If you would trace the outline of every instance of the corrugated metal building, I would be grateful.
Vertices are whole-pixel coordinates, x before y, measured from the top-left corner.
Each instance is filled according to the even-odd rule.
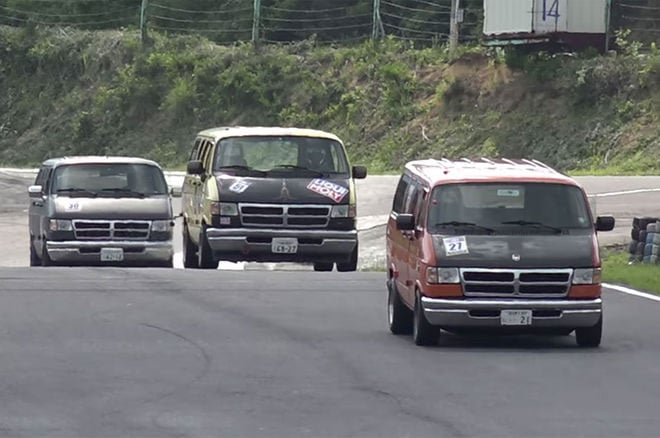
[[[606,46],[611,0],[484,0],[484,24],[483,33],[488,45],[530,44],[535,43],[549,43],[574,49],[590,46],[603,50]]]

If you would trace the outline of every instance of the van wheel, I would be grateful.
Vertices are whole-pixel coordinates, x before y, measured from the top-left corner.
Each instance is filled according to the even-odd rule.
[[[48,266],[53,266],[54,264],[50,257],[49,256],[47,251],[46,240],[44,239],[41,241],[43,242],[42,247],[42,253],[40,258],[41,260],[41,266],[47,267]]]
[[[206,234],[206,227],[207,226],[203,225],[200,231],[199,241],[198,258],[198,262],[199,268],[204,269],[216,269],[218,265],[218,262],[214,260],[212,252]]]
[[[37,252],[34,247],[34,239],[31,235],[30,238],[30,266],[33,267],[37,266],[41,266],[41,259],[37,253]]]
[[[314,263],[313,267],[314,271],[321,272],[328,272],[333,270],[334,264],[332,263]]]
[[[391,279],[388,282],[388,322],[390,331],[395,335],[406,334],[410,334],[413,330],[413,315],[410,309],[407,308],[403,302]]]
[[[439,328],[430,324],[426,318],[422,308],[421,297],[420,293],[416,293],[415,305],[413,315],[413,339],[416,345],[423,346],[429,346],[436,345],[437,343],[440,332]]]
[[[577,344],[581,347],[594,348],[599,346],[601,342],[602,336],[602,329],[603,319],[602,314],[597,324],[591,327],[587,327],[577,328],[575,331]]]
[[[184,225],[183,230],[183,262],[184,268],[193,269],[198,268],[197,248],[194,244],[190,239],[189,231],[187,225]]]
[[[350,261],[346,262],[337,263],[337,271],[342,272],[351,272],[357,270],[358,258],[358,247],[356,243],[356,246],[351,254]]]

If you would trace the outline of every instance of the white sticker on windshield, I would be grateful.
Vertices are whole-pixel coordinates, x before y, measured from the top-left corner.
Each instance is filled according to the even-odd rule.
[[[236,180],[229,188],[229,190],[234,192],[237,193],[242,193],[251,185],[249,184],[251,183],[240,180]]]
[[[445,250],[447,256],[452,256],[456,255],[469,254],[469,250],[465,236],[458,236],[456,237],[449,237],[443,238],[443,242]]]
[[[66,203],[64,208],[65,212],[77,212],[81,211],[82,207],[80,203],[76,201],[72,201]]]
[[[497,195],[503,197],[519,197],[520,195],[520,191],[515,189],[498,189],[497,191]]]

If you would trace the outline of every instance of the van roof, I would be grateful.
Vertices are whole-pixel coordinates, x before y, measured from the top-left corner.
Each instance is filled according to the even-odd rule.
[[[405,165],[405,169],[426,181],[431,185],[462,182],[487,182],[492,181],[503,182],[507,181],[528,182],[550,182],[574,185],[579,185],[576,181],[568,176],[537,160],[523,159],[489,158],[449,160],[445,158],[440,160],[434,159],[419,160],[409,162]]]
[[[52,158],[43,162],[43,166],[55,166],[77,164],[142,164],[160,167],[155,161],[137,157],[119,156],[97,156],[91,155],[89,156],[76,156]]]
[[[233,137],[256,136],[288,136],[311,137],[323,138],[333,140],[342,143],[340,139],[335,135],[324,131],[312,129],[306,129],[291,127],[269,127],[253,126],[249,127],[239,126],[233,127],[217,127],[204,130],[198,133],[198,135],[212,138],[216,141],[225,138]]]

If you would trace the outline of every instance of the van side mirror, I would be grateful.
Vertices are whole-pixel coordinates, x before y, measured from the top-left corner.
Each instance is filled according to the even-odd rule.
[[[612,216],[598,216],[596,222],[595,227],[597,232],[598,231],[610,231],[614,228],[615,224],[615,218]]]
[[[194,175],[200,175],[204,173],[204,167],[202,161],[198,160],[193,160],[188,162],[187,167],[187,173]]]
[[[32,185],[28,187],[28,191],[29,197],[34,198],[41,197],[43,194],[43,187],[40,185]]]
[[[415,226],[415,222],[413,214],[398,214],[396,218],[396,225],[397,229],[404,231],[409,231],[414,230]]]
[[[362,179],[366,178],[367,174],[367,168],[364,166],[362,166],[357,165],[352,167],[352,177],[355,179]]]

